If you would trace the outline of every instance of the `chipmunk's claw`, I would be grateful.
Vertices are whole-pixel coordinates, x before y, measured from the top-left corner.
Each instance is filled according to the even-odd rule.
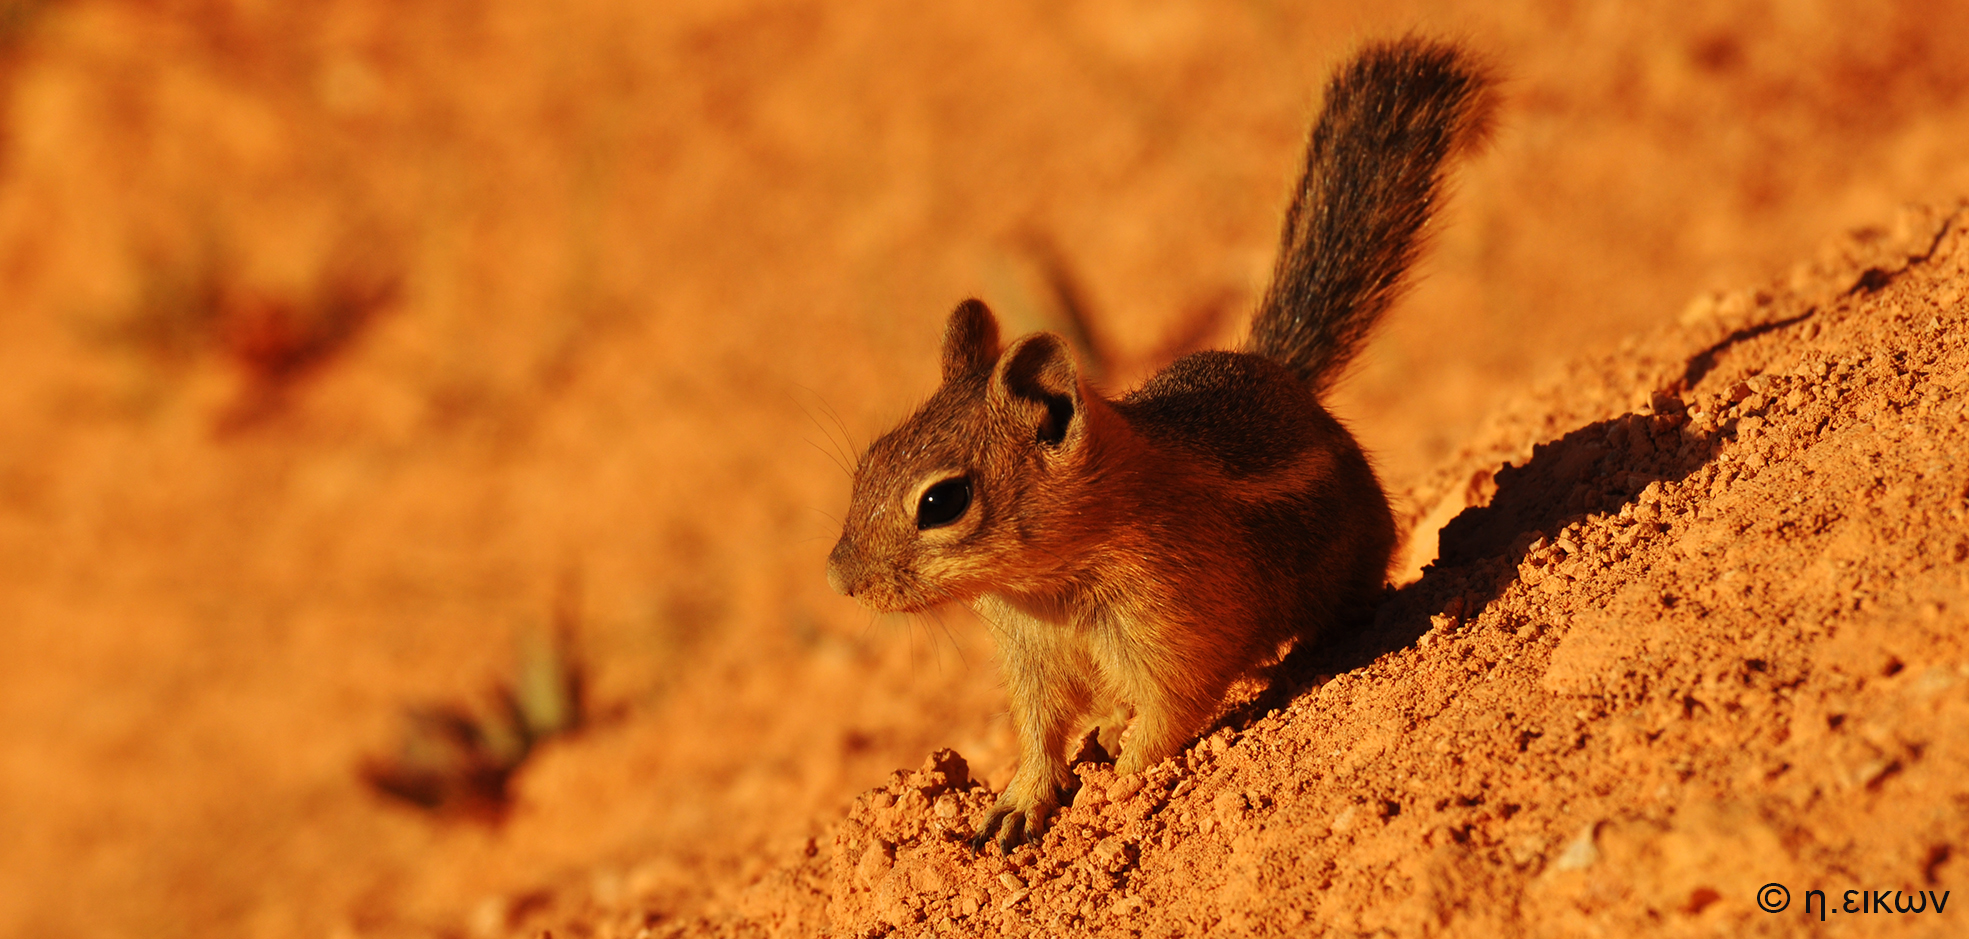
[[[987,845],[998,839],[1001,843],[1001,850],[1008,854],[1023,838],[1023,820],[1008,807],[994,807],[980,826],[970,842],[973,852],[982,855]]]
[[[990,811],[970,841],[972,849],[977,853],[982,853],[987,845],[995,840],[1003,854],[1009,855],[1022,844],[1036,843],[1046,830],[1048,817],[1053,807],[1045,804],[1036,804],[1023,808],[1001,802]]]

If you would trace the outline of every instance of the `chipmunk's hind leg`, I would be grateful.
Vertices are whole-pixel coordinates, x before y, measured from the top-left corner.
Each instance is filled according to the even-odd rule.
[[[1129,661],[1115,676],[1125,698],[1133,703],[1134,718],[1117,754],[1117,773],[1138,773],[1183,750],[1207,723],[1235,675],[1220,666],[1224,664],[1199,656],[1185,662],[1161,662]],[[1160,664],[1171,671],[1158,673],[1153,665]]]
[[[1214,710],[1214,705],[1203,706],[1169,696],[1162,696],[1138,706],[1136,717],[1116,763],[1117,773],[1139,773],[1178,753],[1195,738]]]

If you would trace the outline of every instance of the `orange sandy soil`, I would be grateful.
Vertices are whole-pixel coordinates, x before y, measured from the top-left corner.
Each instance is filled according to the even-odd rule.
[[[1946,213],[1909,212],[1892,231],[1861,235],[1770,289],[1732,293],[1690,308],[1681,326],[1575,366],[1546,390],[1515,403],[1438,477],[1454,519],[1440,531],[1441,557],[1384,605],[1371,628],[1310,658],[1268,691],[1245,701],[1186,755],[1134,777],[1082,762],[1078,795],[1038,846],[975,857],[966,840],[993,796],[949,750],[864,796],[798,859],[752,883],[706,918],[650,933],[913,935],[1955,935],[1966,912],[1929,902],[1959,884],[1969,821],[1969,441],[1969,202]],[[1775,881],[1798,903],[1776,916],[1757,909],[1759,889]],[[638,936],[644,923],[589,916],[599,935]],[[1824,889],[1837,909],[1821,923],[1802,897]],[[1846,890],[1886,890],[1888,911]]]
[[[904,934],[1957,934],[1968,911],[1804,917],[1803,891],[1959,887],[1969,821],[1969,535],[1969,310],[1969,61],[1962,3],[1358,4],[251,3],[0,3],[0,618],[0,935],[65,936]],[[1137,780],[1088,763],[1077,804],[1038,848],[972,858],[959,842],[1013,755],[987,634],[964,614],[875,620],[827,591],[820,570],[848,484],[836,462],[933,386],[935,329],[957,297],[983,295],[1023,329],[1050,323],[1055,275],[1074,285],[1117,387],[1194,342],[1230,342],[1262,284],[1315,87],[1353,40],[1416,26],[1467,37],[1510,76],[1497,145],[1465,170],[1425,277],[1334,405],[1371,448],[1415,531],[1408,572],[1370,631],[1298,659],[1273,689],[1251,688],[1206,742]],[[395,747],[406,705],[477,698],[514,668],[516,638],[558,617],[573,624],[591,722],[525,763],[501,821],[433,816],[368,789],[358,768]],[[1790,911],[1757,913],[1757,886],[1789,884]],[[968,763],[895,776],[947,747]]]

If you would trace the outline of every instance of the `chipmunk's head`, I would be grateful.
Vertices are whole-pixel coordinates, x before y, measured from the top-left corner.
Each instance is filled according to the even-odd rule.
[[[1067,343],[1055,334],[1041,333],[1023,337],[1001,350],[996,320],[982,302],[968,299],[950,315],[942,344],[942,386],[914,414],[873,443],[858,464],[842,534],[829,557],[828,578],[835,590],[881,612],[918,611],[943,603],[967,601],[994,587],[1015,587],[1064,563],[1054,543],[1064,527],[1051,521],[1069,499],[1093,451],[1094,426],[1102,421],[1089,408],[1106,411],[1096,395],[1083,392]]]

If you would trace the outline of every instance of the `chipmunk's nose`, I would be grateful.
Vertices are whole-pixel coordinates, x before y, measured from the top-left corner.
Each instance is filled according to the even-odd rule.
[[[838,595],[853,597],[853,586],[844,570],[845,563],[852,553],[845,539],[837,543],[830,554],[827,569],[827,579],[830,586]]]

